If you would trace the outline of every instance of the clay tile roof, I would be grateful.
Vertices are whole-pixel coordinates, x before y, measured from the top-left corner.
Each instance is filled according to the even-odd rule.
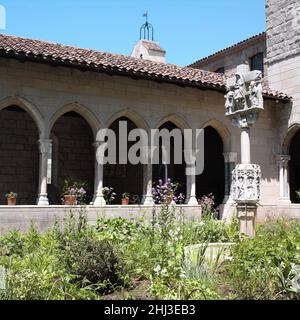
[[[189,65],[187,66],[190,67],[196,67],[197,65],[198,64],[210,59],[213,58],[217,57],[222,54],[226,52],[226,53],[241,46],[245,45],[252,42],[260,39],[265,40],[266,34],[265,32],[262,32],[258,34],[250,37],[239,42],[221,50],[214,53],[206,57],[200,59],[196,61]]]
[[[156,42],[142,40],[143,45],[148,49],[151,50],[166,52],[163,48],[161,48],[159,44]]]
[[[225,75],[193,68],[183,67],[171,64],[159,63],[148,60],[139,59],[127,56],[108,53],[94,50],[86,49],[49,42],[29,39],[0,34],[0,57],[16,58],[25,61],[31,61],[77,68],[83,70],[87,70],[112,74],[129,76],[138,79],[147,79],[162,82],[174,83],[184,86],[188,86],[205,89],[211,89],[225,92]],[[265,96],[268,98],[286,101],[290,101],[290,97],[282,93],[274,92],[265,88]]]

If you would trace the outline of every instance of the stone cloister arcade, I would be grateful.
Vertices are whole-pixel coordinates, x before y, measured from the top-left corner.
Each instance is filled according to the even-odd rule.
[[[11,97],[0,101],[0,126],[1,130],[0,141],[0,205],[5,204],[5,194],[10,191],[18,192],[18,205],[61,205],[61,193],[64,179],[82,180],[87,181],[87,203],[97,206],[105,205],[102,190],[104,186],[113,187],[118,196],[112,204],[120,204],[121,193],[128,192],[136,197],[131,204],[153,205],[152,190],[153,183],[164,177],[164,171],[161,165],[100,165],[96,160],[96,153],[99,146],[96,140],[97,132],[103,128],[110,128],[117,132],[119,121],[127,121],[129,129],[136,128],[142,128],[149,132],[150,128],[145,120],[134,111],[127,109],[116,113],[104,124],[86,107],[78,103],[71,103],[62,107],[46,120],[36,107],[28,101],[19,97]],[[217,204],[228,201],[230,186],[230,172],[235,164],[237,156],[235,152],[229,152],[230,134],[227,128],[220,122],[216,120],[209,120],[198,127],[204,128],[205,140],[205,169],[202,175],[196,177],[190,176],[185,176],[185,165],[178,165],[170,164],[168,170],[168,177],[175,181],[180,183],[180,191],[186,194],[186,205],[197,205],[201,196],[211,193],[215,195]],[[176,114],[172,114],[162,118],[156,125],[155,128],[172,130],[174,128],[184,129],[191,128],[182,117]]]

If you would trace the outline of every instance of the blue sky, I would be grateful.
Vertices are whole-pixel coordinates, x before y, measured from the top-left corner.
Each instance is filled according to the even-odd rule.
[[[147,10],[149,14],[149,21],[154,25],[155,38],[167,52],[167,62],[182,65],[186,65],[198,59],[260,32],[265,30],[265,0],[47,0],[0,0],[0,4],[6,7],[6,29],[0,32],[37,39],[52,41],[82,47],[123,54],[130,54],[133,46],[139,37],[139,29],[144,21],[142,14]]]

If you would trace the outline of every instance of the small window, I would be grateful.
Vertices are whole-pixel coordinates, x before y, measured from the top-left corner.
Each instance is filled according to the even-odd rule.
[[[263,53],[259,53],[250,58],[250,65],[251,71],[254,70],[258,70],[262,71],[263,74],[264,72],[264,64]]]
[[[215,72],[218,73],[224,74],[225,72],[225,68],[223,67],[218,68]]]

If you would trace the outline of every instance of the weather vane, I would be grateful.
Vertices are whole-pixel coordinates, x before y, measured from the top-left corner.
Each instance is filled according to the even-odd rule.
[[[148,11],[146,11],[142,16],[146,18],[146,22],[141,26],[140,31],[140,41],[143,37],[144,40],[149,40],[154,41],[154,30],[152,24],[151,25],[148,21]]]

